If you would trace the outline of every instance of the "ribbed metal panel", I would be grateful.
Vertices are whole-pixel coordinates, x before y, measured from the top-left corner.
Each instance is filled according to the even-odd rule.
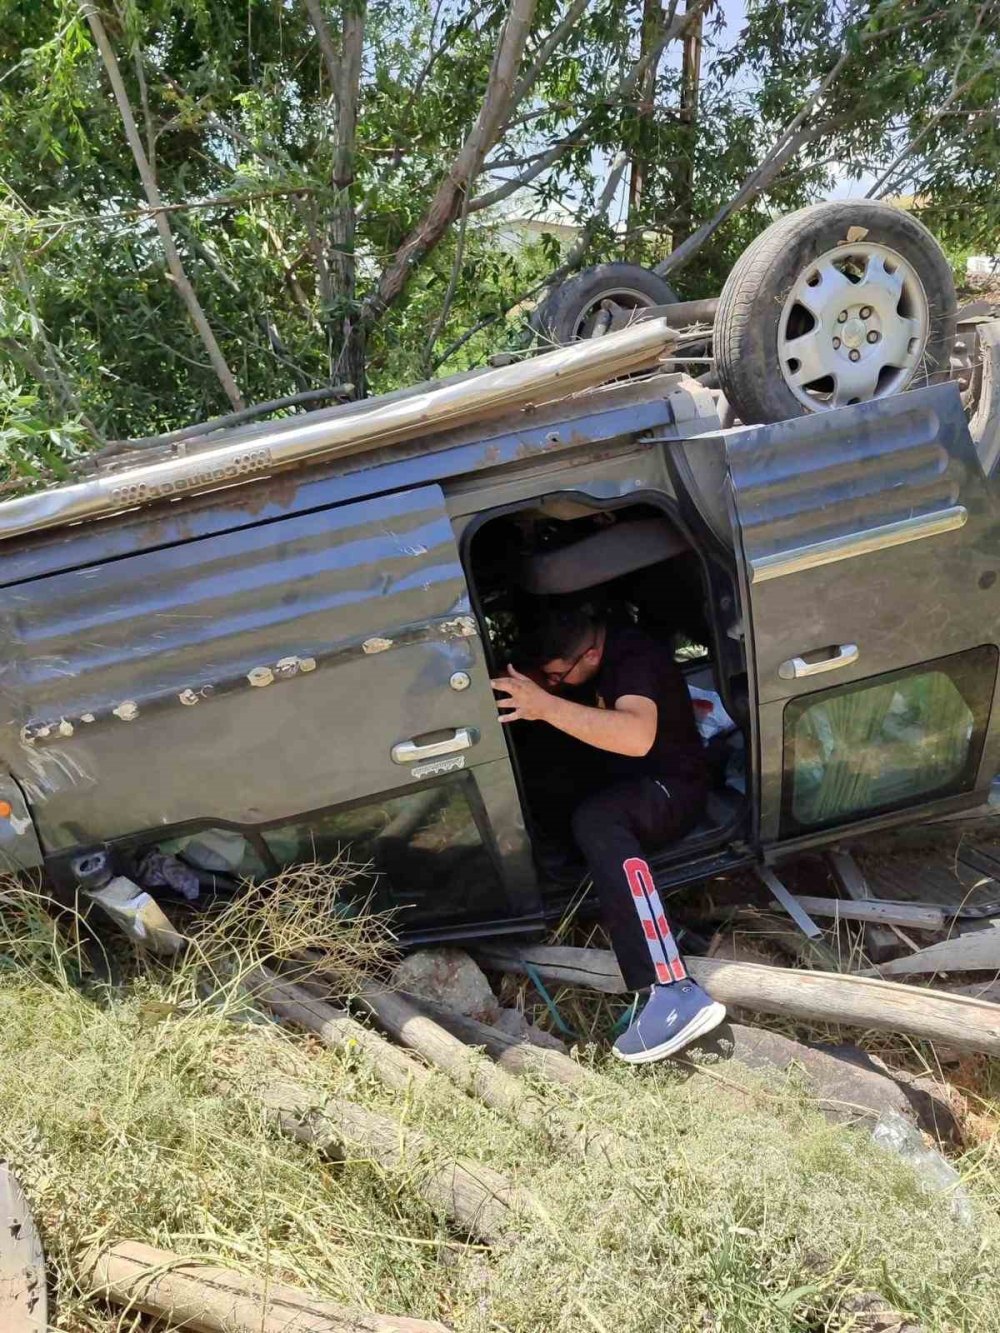
[[[958,498],[962,470],[951,462],[936,406],[909,394],[905,408],[889,414],[878,401],[849,412],[817,415],[732,433],[726,440],[730,467],[738,498],[745,553],[750,561],[873,527],[950,508]]]

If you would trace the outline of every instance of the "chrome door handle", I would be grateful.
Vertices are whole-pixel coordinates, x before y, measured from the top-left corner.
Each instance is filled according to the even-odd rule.
[[[851,665],[859,659],[859,647],[855,644],[843,644],[833,647],[830,656],[814,662],[807,662],[804,657],[794,657],[783,662],[778,669],[778,676],[786,681],[813,676]]]
[[[470,727],[457,727],[453,735],[441,740],[418,745],[414,740],[406,740],[393,745],[390,753],[393,761],[399,764],[409,764],[450,754],[471,748],[478,737]]]

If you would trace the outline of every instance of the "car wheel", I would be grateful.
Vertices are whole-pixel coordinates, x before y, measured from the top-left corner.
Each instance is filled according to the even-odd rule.
[[[744,423],[765,423],[871,400],[928,382],[937,372],[947,373],[955,336],[956,300],[951,270],[933,235],[909,213],[885,204],[847,201],[810,206],[777,221],[755,240],[733,268],[721,293],[714,331],[714,343],[721,388]]]
[[[638,265],[615,262],[600,265],[586,270],[552,290],[533,312],[530,323],[540,341],[552,345],[561,345],[601,335],[606,330],[617,307],[625,312],[677,302],[678,297],[668,283],[653,272]]]

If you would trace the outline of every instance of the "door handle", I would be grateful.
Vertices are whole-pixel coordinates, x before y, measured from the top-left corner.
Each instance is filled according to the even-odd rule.
[[[791,658],[782,663],[778,669],[778,676],[785,680],[793,680],[817,675],[851,665],[859,659],[859,647],[855,644],[843,644],[832,647],[828,656],[816,661],[807,661],[801,656]]]
[[[455,729],[453,735],[441,740],[420,744],[411,739],[400,742],[392,746],[390,753],[393,761],[399,764],[408,764],[447,755],[471,748],[478,738],[472,728],[462,726]]]

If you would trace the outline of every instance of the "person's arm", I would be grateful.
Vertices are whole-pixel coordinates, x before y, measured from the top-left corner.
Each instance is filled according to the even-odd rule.
[[[519,720],[541,720],[593,747],[621,755],[640,757],[648,753],[655,740],[657,721],[657,706],[653,700],[640,695],[624,695],[617,700],[614,709],[603,709],[575,703],[545,690],[510,666],[507,677],[492,681],[493,688],[510,696],[498,701],[501,723]]]

